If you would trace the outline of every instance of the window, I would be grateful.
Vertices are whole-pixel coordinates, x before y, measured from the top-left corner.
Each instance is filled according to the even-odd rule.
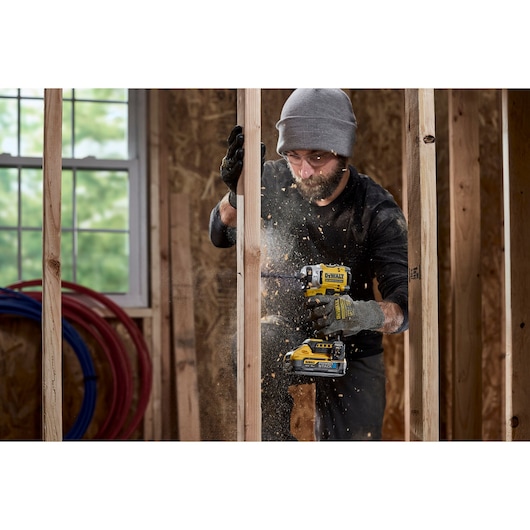
[[[63,89],[62,155],[63,159],[61,208],[62,225],[61,244],[62,278],[106,294],[123,307],[142,307],[147,305],[147,288],[146,113],[145,91],[122,89]],[[42,278],[42,167],[44,108],[44,89],[0,89],[0,248],[0,285],[5,286],[20,280]]]

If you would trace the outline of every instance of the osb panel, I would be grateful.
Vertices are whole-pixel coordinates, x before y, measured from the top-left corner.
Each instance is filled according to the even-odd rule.
[[[41,323],[33,320],[6,315],[0,315],[0,440],[42,440],[42,347]],[[84,440],[94,439],[108,415],[112,402],[113,389],[119,386],[113,378],[109,362],[97,341],[87,330],[74,326],[88,349],[96,375],[96,402],[93,416],[84,436]],[[63,435],[67,435],[80,412],[85,388],[84,375],[76,353],[68,343],[64,340],[62,361],[63,383]],[[133,397],[131,410],[124,424],[128,425],[137,405],[140,387],[138,361],[134,347],[127,333],[118,322],[109,320],[125,344],[131,368]],[[138,440],[142,438],[141,424],[128,439]]]
[[[226,139],[236,121],[236,90],[171,90],[169,101],[170,180],[172,189],[189,194],[192,205],[192,254],[195,282],[197,289],[195,316],[201,416],[201,435],[204,440],[233,440],[236,435],[236,392],[230,352],[236,324],[236,260],[235,249],[215,249],[209,241],[207,231],[210,211],[227,189],[219,178],[219,166],[226,149]],[[402,92],[397,90],[350,90],[359,125],[358,139],[353,162],[359,170],[372,176],[391,191],[397,200],[401,201],[401,118]],[[402,337],[389,337],[385,339],[388,387],[387,410],[383,435],[388,439],[403,439],[403,348]],[[286,98],[291,93],[290,89],[262,90],[262,140],[266,146],[266,159],[276,159],[277,132],[275,126]],[[309,385],[291,392],[296,401],[292,427],[299,439],[312,439],[313,422],[311,413],[314,399],[314,389]]]
[[[40,324],[31,320],[24,320],[3,315],[0,320],[0,440],[38,440],[42,439],[41,404],[41,381],[42,363],[40,329]]]
[[[2,315],[0,327],[0,440],[42,440],[41,404],[42,386],[42,369],[41,328],[40,323],[32,320]],[[62,370],[63,374],[63,434],[66,435],[76,419],[81,407],[84,389],[83,373],[76,354],[66,341],[63,346]],[[108,392],[111,387],[107,378],[109,372],[104,361],[93,348],[88,348],[98,376],[95,413],[84,439],[91,439],[99,427],[100,420],[105,417],[108,407]],[[85,343],[89,346],[90,338],[81,334]]]

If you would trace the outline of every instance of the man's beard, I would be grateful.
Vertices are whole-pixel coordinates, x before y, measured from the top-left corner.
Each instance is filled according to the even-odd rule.
[[[312,177],[303,180],[290,168],[296,183],[297,188],[302,197],[310,202],[314,202],[318,200],[322,200],[331,196],[337,188],[343,177],[347,164],[346,159],[339,157],[337,160],[337,167],[331,174],[321,174],[315,173]]]

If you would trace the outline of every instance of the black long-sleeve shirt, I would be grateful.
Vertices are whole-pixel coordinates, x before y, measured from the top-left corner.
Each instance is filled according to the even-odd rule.
[[[350,178],[344,191],[330,205],[320,206],[310,203],[301,196],[285,160],[281,160],[265,162],[262,177],[262,239],[263,271],[267,276],[263,277],[264,306],[267,313],[278,314],[292,322],[293,326],[309,331],[301,286],[296,280],[282,277],[300,272],[302,266],[323,263],[329,265],[343,265],[351,268],[352,280],[349,295],[355,300],[370,300],[375,298],[374,279],[383,300],[397,303],[405,316],[398,333],[408,328],[408,282],[407,227],[403,213],[390,193],[372,179],[350,166]],[[382,334],[377,332],[363,331],[357,335],[344,338],[349,354],[359,358],[382,352]],[[227,227],[221,223],[218,204],[212,211],[210,219],[210,239],[216,247],[230,247],[236,242],[236,229]]]

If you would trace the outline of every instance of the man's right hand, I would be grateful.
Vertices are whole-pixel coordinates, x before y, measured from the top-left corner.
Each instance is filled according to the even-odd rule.
[[[237,125],[233,129],[227,141],[228,145],[227,153],[223,159],[220,169],[220,175],[222,180],[226,184],[230,191],[228,199],[231,206],[236,208],[237,204],[237,185],[242,172],[243,165],[244,149],[243,150],[244,137],[241,126]]]

